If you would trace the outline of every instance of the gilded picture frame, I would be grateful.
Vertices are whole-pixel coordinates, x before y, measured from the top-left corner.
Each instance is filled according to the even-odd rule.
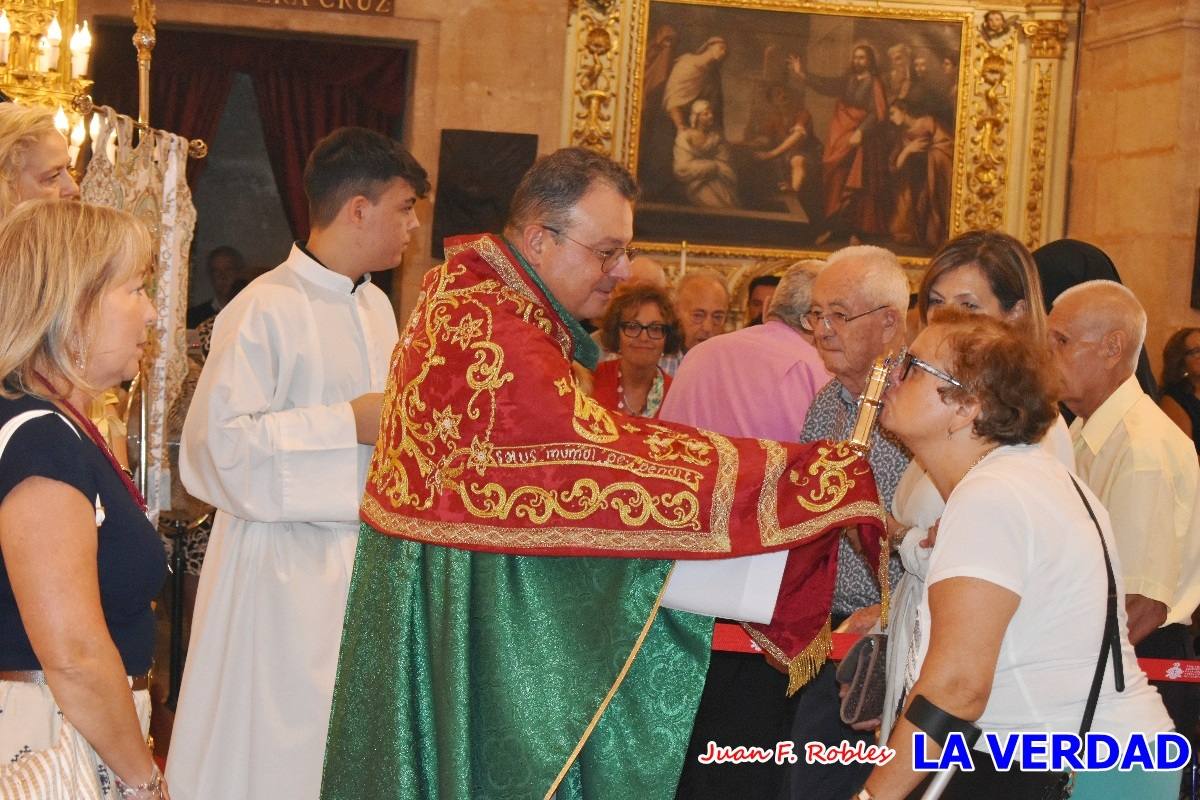
[[[831,4],[780,0],[572,0],[566,82],[569,93],[564,111],[564,143],[608,153],[632,169],[644,187],[635,217],[635,242],[653,252],[680,254],[685,240],[687,256],[735,270],[761,259],[819,256],[851,242],[881,244],[895,250],[911,268],[924,264],[940,239],[974,228],[1007,230],[1033,246],[1061,235],[1065,216],[1066,159],[1075,28],[1071,21],[1076,3],[1050,3],[1032,12],[1026,5],[987,5],[971,2],[924,4],[899,0]],[[750,108],[781,85],[796,94],[811,117],[809,158],[823,171],[839,97],[827,97],[816,90],[845,79],[856,47],[865,43],[874,47],[888,118],[890,141],[876,144],[875,162],[884,161],[891,193],[868,231],[849,225],[822,237],[833,190],[812,191],[813,178],[801,175],[795,199],[809,222],[787,220],[787,208],[763,213],[763,196],[792,179],[789,149],[771,154],[775,172],[746,179],[746,200],[737,191],[717,209],[694,207],[706,188],[675,187],[673,195],[663,194],[664,177],[674,173],[675,141],[668,162],[665,142],[683,128],[666,107],[666,82],[682,54],[701,57],[713,38],[725,40],[718,108],[710,108],[738,179],[756,152],[770,154],[783,140],[755,148]],[[913,232],[927,217],[908,218],[910,235],[896,237],[897,162],[908,132],[927,141],[914,145],[901,167],[915,167],[932,148],[939,151],[938,181],[941,236]],[[920,54],[926,78],[932,62],[940,89],[953,89],[953,102],[941,104],[942,126],[950,140],[890,119],[900,83],[890,69],[907,63],[910,80]],[[664,60],[660,55],[665,26],[675,27],[674,52]],[[656,159],[648,156],[652,125],[660,125]],[[943,55],[958,56],[951,81]],[[790,130],[781,114],[774,131]],[[662,136],[662,119],[671,119],[672,129]],[[687,75],[675,82],[686,87]]]
[[[643,4],[633,61],[634,74],[625,160],[643,189],[635,217],[635,237],[650,242],[688,241],[699,247],[799,250],[869,243],[884,245],[902,255],[927,256],[946,238],[950,227],[955,152],[963,53],[968,49],[969,14],[816,10],[792,4],[651,0]]]

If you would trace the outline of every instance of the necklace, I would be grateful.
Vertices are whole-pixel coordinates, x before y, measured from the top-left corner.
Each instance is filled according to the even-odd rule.
[[[112,452],[103,436],[87,416],[83,414],[64,396],[58,396],[48,380],[36,371],[35,376],[43,385],[71,414],[76,421],[85,431],[93,442],[105,456],[122,481],[126,489],[141,511],[145,513],[148,507],[144,498],[133,481],[131,473],[121,465]]]
[[[664,391],[664,380],[661,370],[657,369],[646,395],[642,409],[636,409],[628,408],[624,398],[623,375],[619,363],[617,369],[617,394],[618,409],[634,416],[647,417],[654,417],[662,403]]]
[[[977,466],[987,457],[993,453],[1000,445],[995,445],[989,448],[974,461],[963,474],[963,478],[965,478],[967,474]]]

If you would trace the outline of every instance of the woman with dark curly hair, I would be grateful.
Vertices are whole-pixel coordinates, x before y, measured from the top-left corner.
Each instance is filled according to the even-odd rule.
[[[1160,404],[1163,410],[1196,444],[1198,454],[1200,454],[1200,385],[1200,328],[1184,327],[1170,337],[1164,349],[1162,378],[1163,394]]]
[[[681,344],[681,337],[672,304],[666,292],[652,285],[637,283],[619,289],[614,295],[600,324],[601,344],[606,350],[618,354],[618,358],[600,363],[594,373],[593,396],[604,406],[635,416],[656,418],[672,379],[658,366],[662,355],[677,353]]]
[[[1124,593],[1119,568],[1113,577],[1105,562],[1115,550],[1108,514],[1093,494],[1073,479],[1070,470],[1038,444],[1057,417],[1056,381],[1047,349],[997,319],[950,310],[936,316],[893,368],[881,420],[919,460],[946,503],[917,615],[921,629],[929,632],[909,651],[904,709],[887,742],[896,757],[874,770],[861,797],[907,798],[924,777],[913,770],[913,733],[938,729],[937,713],[920,715],[931,707],[1000,739],[1019,732],[1079,732],[1101,655],[1104,670],[1088,731],[1108,734],[1123,742],[1135,731],[1151,735],[1173,729],[1161,701],[1138,666],[1127,634],[1124,606],[1106,602],[1113,582],[1117,597]],[[1178,793],[1179,772],[1113,771],[1076,772],[1073,800],[1120,797],[1165,800]],[[1003,778],[990,771],[985,738],[973,750],[974,772],[959,772],[945,797],[992,796],[963,794],[1003,779],[1011,797],[1042,796],[1015,781],[1044,781],[1047,773],[1016,773]]]

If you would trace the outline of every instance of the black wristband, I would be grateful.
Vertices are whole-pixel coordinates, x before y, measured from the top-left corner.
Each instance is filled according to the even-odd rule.
[[[950,714],[918,694],[913,697],[905,713],[905,718],[944,748],[949,732],[960,732],[968,747],[972,747],[981,735],[981,729],[973,723]]]

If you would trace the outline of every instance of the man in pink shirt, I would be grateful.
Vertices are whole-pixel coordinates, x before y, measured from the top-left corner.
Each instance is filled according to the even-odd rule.
[[[727,435],[799,442],[806,415],[815,395],[831,378],[815,348],[801,331],[801,320],[810,309],[811,285],[824,262],[805,259],[788,268],[765,311],[765,323],[711,338],[694,346],[682,362],[661,407],[660,419],[688,424]],[[713,652],[676,796],[704,800],[733,797],[776,797],[786,770],[773,764],[702,765],[696,757],[707,749],[708,742],[773,748],[777,742],[788,738],[796,700],[786,698],[787,678],[759,657],[736,653]]]
[[[809,309],[812,283],[823,262],[805,259],[790,267],[780,282],[765,315],[766,322],[703,341],[690,350],[675,375],[674,383],[662,406],[660,418],[692,425],[730,436],[749,437],[798,442],[812,398],[831,378],[814,346],[802,331],[801,320]]]

